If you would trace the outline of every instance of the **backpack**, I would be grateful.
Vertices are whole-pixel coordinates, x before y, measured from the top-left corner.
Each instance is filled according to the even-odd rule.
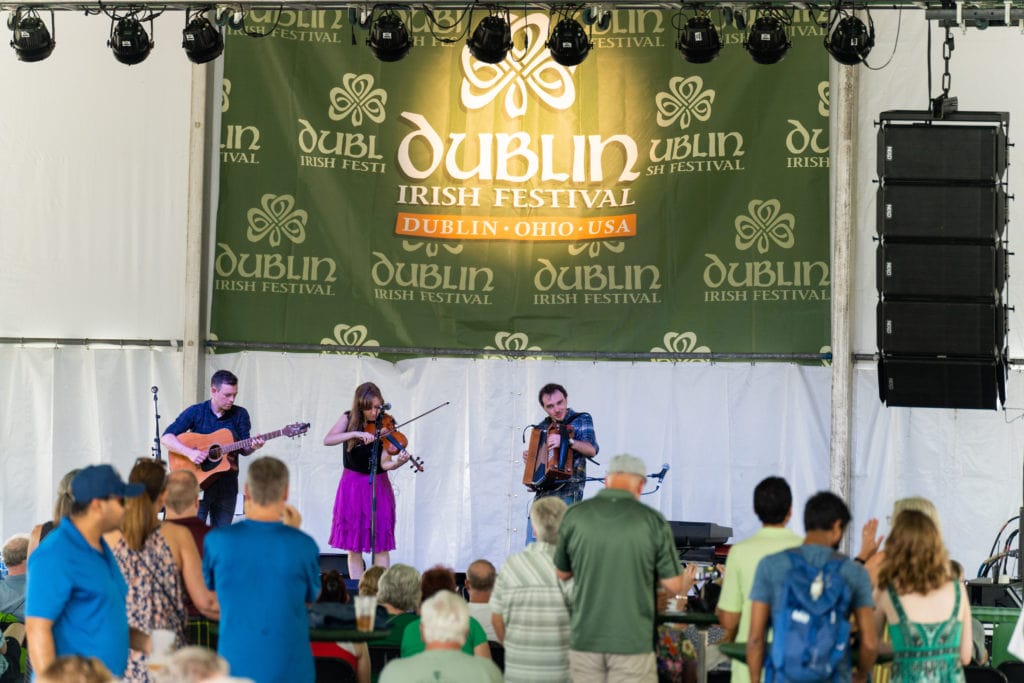
[[[847,655],[850,632],[849,612],[851,590],[840,574],[840,568],[847,558],[837,553],[820,568],[809,563],[797,549],[786,552],[792,565],[785,575],[781,600],[773,607],[772,618],[773,640],[766,663],[766,681],[797,681],[807,683],[833,680],[840,662]]]

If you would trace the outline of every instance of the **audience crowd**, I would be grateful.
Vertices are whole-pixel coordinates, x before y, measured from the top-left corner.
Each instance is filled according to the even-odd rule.
[[[483,558],[469,564],[462,596],[453,569],[438,565],[421,573],[406,564],[370,568],[359,579],[357,595],[377,598],[376,627],[389,632],[371,643],[310,641],[310,625],[355,630],[354,611],[344,577],[335,571],[320,572],[318,544],[300,529],[301,517],[288,502],[288,467],[273,457],[256,458],[247,470],[245,520],[212,530],[197,519],[200,485],[190,470],[166,471],[162,462],[140,457],[125,482],[111,465],[94,465],[70,472],[60,481],[52,519],[4,542],[1,555],[8,573],[0,583],[0,682],[99,683],[120,680],[142,683],[313,683],[347,671],[345,681],[393,683],[426,681],[558,683],[604,681],[693,683],[695,652],[682,625],[658,629],[658,612],[683,610],[701,588],[695,563],[682,567],[669,525],[660,513],[639,501],[647,470],[640,459],[621,454],[610,461],[603,491],[569,507],[558,497],[539,497],[528,512],[537,541],[504,559],[500,568]],[[891,666],[875,668],[873,681],[963,681],[963,666],[986,655],[972,618],[960,567],[948,557],[935,507],[921,497],[898,500],[884,540],[873,518],[862,528],[858,553],[853,559],[836,552],[852,518],[845,502],[828,491],[811,496],[803,510],[804,538],[787,529],[793,513],[792,493],[784,478],[771,476],[753,490],[753,513],[763,526],[756,534],[731,546],[714,593],[718,605],[692,600],[717,615],[722,642],[746,643],[746,662],[731,662],[732,682],[761,681],[764,670],[775,666],[768,636],[794,573],[806,565],[845,584],[844,618],[856,634],[853,655],[840,661],[834,681],[867,681],[880,651]],[[245,570],[258,554],[261,571]],[[705,664],[719,656],[713,647]]]

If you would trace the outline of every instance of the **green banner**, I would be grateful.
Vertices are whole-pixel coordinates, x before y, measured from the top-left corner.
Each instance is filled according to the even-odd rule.
[[[828,67],[821,26],[806,12],[796,12],[789,30],[794,44],[783,62],[757,65],[742,47],[747,32],[720,23],[723,51],[711,64],[687,64],[675,46],[680,18],[674,11],[615,9],[607,27],[592,26],[593,49],[579,67],[557,65],[544,45],[552,19],[545,13],[511,14],[513,50],[499,65],[473,59],[461,32],[484,15],[401,10],[415,43],[403,60],[384,64],[366,46],[367,31],[350,25],[347,10],[250,11],[245,29],[274,32],[261,40],[230,30],[226,47],[212,322],[214,338],[241,342],[405,348],[472,349],[500,357],[503,351],[814,353],[829,348]]]

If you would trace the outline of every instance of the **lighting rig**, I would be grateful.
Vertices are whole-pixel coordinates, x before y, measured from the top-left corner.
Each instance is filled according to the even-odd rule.
[[[685,62],[705,64],[717,58],[724,44],[720,32],[729,25],[746,33],[742,45],[757,64],[774,64],[782,60],[790,49],[793,17],[796,10],[808,10],[826,31],[823,46],[836,62],[849,66],[864,64],[876,41],[872,10],[924,11],[925,19],[941,26],[982,29],[1001,26],[1018,26],[1024,33],[1024,9],[1019,0],[977,0],[968,6],[964,0],[834,0],[830,3],[740,0],[659,2],[651,0],[621,0],[602,4],[497,0],[484,4],[476,2],[395,0],[382,5],[333,0],[297,0],[286,3],[262,0],[216,5],[188,0],[172,0],[158,5],[154,0],[142,0],[130,4],[67,0],[10,4],[0,0],[0,10],[9,11],[7,25],[12,34],[11,45],[20,61],[35,62],[48,58],[56,46],[54,10],[73,10],[109,16],[111,23],[108,45],[117,61],[131,65],[144,61],[154,47],[153,20],[165,11],[185,11],[182,45],[188,59],[197,64],[209,63],[224,53],[224,25],[256,38],[272,33],[246,30],[245,15],[254,9],[288,11],[347,9],[354,36],[355,28],[368,31],[367,46],[383,63],[401,60],[410,52],[413,43],[408,18],[413,10],[425,12],[431,32],[441,28],[445,36],[434,35],[441,43],[464,41],[474,60],[495,65],[507,60],[513,45],[511,13],[548,12],[550,28],[544,44],[554,61],[569,68],[582,64],[593,49],[593,30],[607,30],[613,10],[678,9],[672,20],[677,36],[675,45]],[[435,19],[435,9],[462,10],[455,22],[446,25]],[[487,13],[474,25],[474,13]],[[49,12],[49,26],[43,18]]]

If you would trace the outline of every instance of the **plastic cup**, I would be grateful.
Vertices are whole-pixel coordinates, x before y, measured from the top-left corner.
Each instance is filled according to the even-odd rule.
[[[150,634],[151,643],[150,652],[148,658],[148,663],[150,668],[161,668],[165,666],[174,649],[176,635],[173,631],[165,629],[154,629]]]
[[[369,596],[359,595],[355,597],[355,609],[357,630],[366,632],[373,631],[377,601],[376,596]]]

